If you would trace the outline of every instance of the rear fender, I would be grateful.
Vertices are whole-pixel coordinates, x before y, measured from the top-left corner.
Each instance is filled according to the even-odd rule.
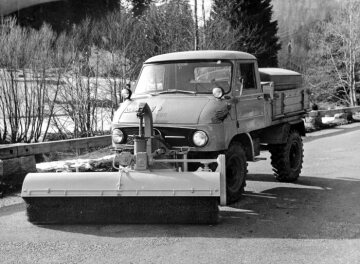
[[[290,123],[286,123],[266,128],[263,129],[260,134],[260,141],[261,143],[274,144],[285,144],[287,141],[290,131],[298,131],[301,136],[305,136],[305,128],[303,120],[301,118],[301,120],[294,122]]]
[[[274,144],[282,144],[286,143],[291,127],[290,124],[286,123],[282,124],[265,128],[261,131],[260,137],[260,141],[261,143]]]
[[[295,123],[290,123],[291,127],[291,131],[292,130],[298,131],[301,136],[305,136],[306,134],[305,125],[303,120],[301,118],[301,120]]]

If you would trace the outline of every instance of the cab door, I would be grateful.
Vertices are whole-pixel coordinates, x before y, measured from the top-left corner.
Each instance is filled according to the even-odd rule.
[[[238,133],[244,133],[260,129],[265,127],[265,102],[264,95],[262,91],[258,74],[256,74],[257,69],[257,65],[256,61],[237,61],[235,68],[235,95],[236,101],[237,123]]]

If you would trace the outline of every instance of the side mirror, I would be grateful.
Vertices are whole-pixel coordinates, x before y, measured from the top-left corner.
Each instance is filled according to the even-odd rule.
[[[240,83],[240,87],[239,96],[241,96],[243,91],[244,85],[244,78],[242,77],[239,78]]]
[[[264,94],[265,99],[269,99],[273,100],[274,98],[274,82],[261,82],[261,86]]]
[[[121,93],[122,96],[124,100],[130,100],[132,93],[132,91],[130,89],[126,88],[122,90]]]

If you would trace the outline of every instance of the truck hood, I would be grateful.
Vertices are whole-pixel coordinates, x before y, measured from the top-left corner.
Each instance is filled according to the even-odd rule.
[[[196,124],[199,122],[199,118],[204,108],[210,101],[210,96],[165,95],[157,96],[142,98],[134,98],[133,100],[124,102],[120,107],[114,117],[114,122],[121,123],[138,123],[139,121],[136,115],[139,105],[139,104],[144,102],[148,104],[152,111],[154,123],[163,124],[171,123],[174,124]]]

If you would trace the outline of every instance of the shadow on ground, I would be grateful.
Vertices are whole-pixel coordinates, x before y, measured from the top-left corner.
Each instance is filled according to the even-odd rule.
[[[360,238],[360,178],[354,178],[340,177],[336,179],[330,179],[307,176],[302,176],[296,184],[289,184],[276,182],[272,175],[258,174],[250,174],[248,180],[248,186],[243,199],[229,207],[222,207],[220,213],[220,221],[218,225],[212,226],[178,225],[111,225],[103,226],[99,225],[73,226],[42,226],[41,228],[51,229],[66,232],[79,233],[105,237],[198,237],[221,238],[278,238],[301,239],[351,239]]]

